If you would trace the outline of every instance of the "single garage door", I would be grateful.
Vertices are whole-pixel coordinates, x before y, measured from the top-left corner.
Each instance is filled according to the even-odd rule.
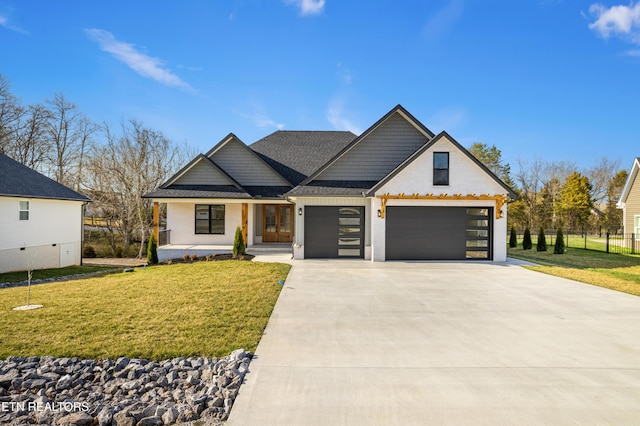
[[[364,207],[308,206],[305,209],[304,229],[304,250],[305,258],[364,258]]]
[[[392,206],[386,208],[386,260],[443,260],[490,259],[492,254],[491,229],[491,220],[492,208],[442,207],[408,207]]]

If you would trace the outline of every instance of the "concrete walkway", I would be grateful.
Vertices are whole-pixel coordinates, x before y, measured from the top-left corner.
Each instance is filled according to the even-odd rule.
[[[275,425],[634,425],[640,424],[640,298],[610,290],[532,272],[514,264],[460,263],[375,263],[360,261],[295,261],[229,418],[228,426]]]

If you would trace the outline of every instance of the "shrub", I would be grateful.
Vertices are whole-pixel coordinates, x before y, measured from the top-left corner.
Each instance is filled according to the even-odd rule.
[[[532,248],[532,244],[531,235],[529,228],[526,228],[524,233],[523,244],[523,248],[524,250],[528,250]]]
[[[542,252],[547,251],[547,246],[546,239],[543,227],[541,227],[538,236],[537,246],[537,250],[538,252]]]
[[[242,231],[239,225],[236,229],[234,241],[233,248],[232,252],[234,257],[243,256],[246,254],[246,249],[244,240],[242,235]]]
[[[561,228],[558,228],[555,245],[554,248],[554,254],[564,254],[565,250],[565,246],[564,242],[563,233]]]
[[[193,262],[195,262],[198,258],[199,257],[195,254],[193,254],[190,256],[190,260]]]
[[[90,245],[85,245],[84,249],[83,250],[83,257],[88,258],[95,258],[98,256],[94,247]]]
[[[515,227],[511,227],[510,238],[509,242],[509,246],[510,248],[514,248],[517,247],[517,236],[516,232]]]
[[[124,256],[124,251],[123,247],[118,245],[115,250],[115,257],[118,258],[123,258]]]
[[[189,254],[184,253],[186,254],[183,255],[183,259],[185,262],[189,260]]]
[[[149,239],[147,247],[147,263],[150,265],[154,265],[158,263],[157,246],[156,238],[154,232],[152,232],[149,238]]]

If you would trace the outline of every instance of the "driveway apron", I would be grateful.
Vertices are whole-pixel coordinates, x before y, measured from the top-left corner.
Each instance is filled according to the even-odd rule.
[[[517,425],[640,425],[640,297],[529,271],[515,264],[339,261],[295,261],[232,410],[228,425]]]

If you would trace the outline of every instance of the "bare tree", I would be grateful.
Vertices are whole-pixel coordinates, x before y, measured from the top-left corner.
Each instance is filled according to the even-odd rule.
[[[24,108],[20,105],[19,101],[11,92],[11,86],[9,80],[0,74],[0,152],[10,156],[10,147],[15,137],[15,133],[19,125],[20,120],[24,112]]]
[[[51,174],[57,181],[78,190],[81,178],[78,174],[78,164],[82,165],[89,138],[98,128],[90,122],[78,108],[76,104],[66,99],[63,94],[59,93],[46,102],[50,110],[47,130],[50,146],[50,160],[52,168]]]
[[[150,200],[141,197],[156,188],[177,170],[178,165],[184,160],[184,155],[180,148],[167,139],[161,132],[146,127],[138,120],[130,119],[121,123],[119,134],[115,134],[108,125],[104,125],[105,144],[94,149],[87,167],[90,171],[89,186],[94,199],[104,213],[115,213],[118,218],[110,218],[113,224],[117,223],[124,240],[125,252],[129,249],[135,235],[140,237],[138,257],[142,257],[144,253],[144,244],[152,224],[152,210]]]
[[[600,159],[594,166],[587,170],[585,174],[587,175],[592,186],[592,196],[595,203],[598,204],[605,202],[607,198],[607,191],[611,181],[620,169],[620,161],[612,161],[605,156],[600,158]]]
[[[47,124],[50,117],[50,112],[44,105],[36,104],[28,107],[25,114],[20,118],[20,123],[9,146],[11,152],[9,155],[16,160],[35,170],[43,171],[49,149],[48,139],[46,133]]]

